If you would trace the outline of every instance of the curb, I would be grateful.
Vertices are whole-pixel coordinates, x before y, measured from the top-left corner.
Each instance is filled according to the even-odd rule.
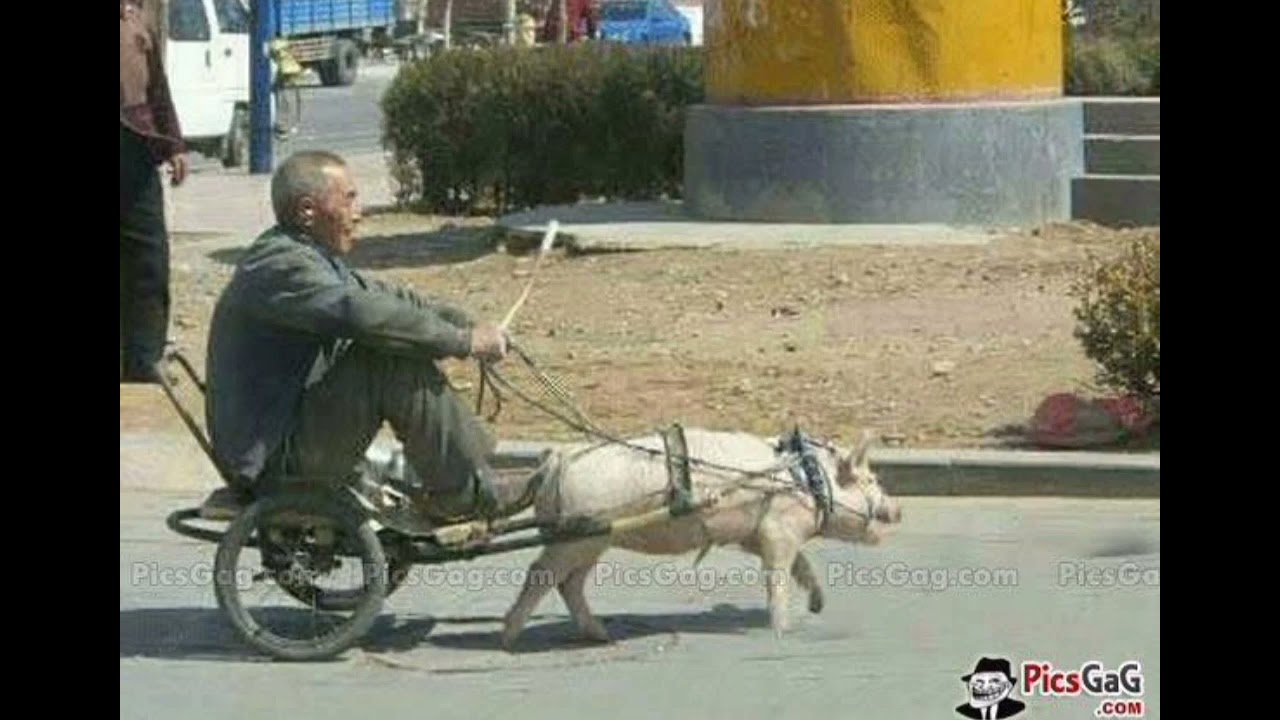
[[[871,448],[870,461],[888,492],[894,496],[1007,497],[1058,497],[1132,499],[1160,499],[1160,460],[1158,452],[1141,454],[948,449],[926,450]],[[121,437],[121,490],[187,492],[202,496],[221,484],[199,448],[185,432],[175,431]],[[586,443],[510,441],[500,442],[490,460],[499,469],[536,465],[544,451],[588,447]],[[369,450],[371,457],[381,457],[389,450],[377,439]]]
[[[890,493],[899,496],[1041,496],[1109,498],[1160,498],[1160,453],[1116,453],[985,450],[917,450],[874,447],[869,453],[871,464]],[[543,450],[585,446],[579,443],[512,441],[498,444],[495,462],[504,466],[536,463]]]
[[[601,253],[670,250],[701,250],[726,249],[745,250],[861,246],[980,246],[988,244],[999,229],[985,226],[956,226],[938,223],[886,224],[851,223],[745,222],[705,219],[685,213],[680,202],[662,201],[594,203],[589,201],[568,205],[550,205],[502,215],[494,223],[511,237],[534,244],[540,241],[551,218],[561,223],[558,245],[574,253]]]

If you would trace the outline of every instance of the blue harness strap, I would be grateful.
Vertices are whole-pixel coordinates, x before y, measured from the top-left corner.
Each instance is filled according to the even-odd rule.
[[[776,449],[778,453],[789,453],[797,456],[798,462],[790,466],[789,470],[795,482],[803,488],[814,498],[820,525],[824,526],[834,510],[834,502],[831,481],[816,454],[816,446],[797,426],[791,434],[781,440]]]
[[[692,483],[688,448],[683,429],[679,423],[674,423],[669,427],[659,432],[664,444],[666,464],[670,486],[669,499],[672,505],[672,514],[682,514],[691,510],[693,506]]]

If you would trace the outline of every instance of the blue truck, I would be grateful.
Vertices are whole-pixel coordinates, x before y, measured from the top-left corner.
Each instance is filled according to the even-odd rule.
[[[419,7],[423,4],[415,0],[270,0],[275,10],[274,27],[276,36],[287,40],[290,54],[303,66],[315,71],[325,86],[351,85],[357,78],[360,59],[370,48],[389,46],[417,35]]]

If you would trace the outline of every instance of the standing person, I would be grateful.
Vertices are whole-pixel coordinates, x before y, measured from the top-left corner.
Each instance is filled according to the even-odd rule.
[[[157,166],[168,163],[173,187],[180,185],[189,173],[185,146],[161,60],[161,40],[148,25],[143,14],[145,0],[120,0],[120,253],[120,336],[122,356],[122,382],[157,382],[157,368],[167,337],[170,309],[169,276],[169,239],[164,216],[163,188]]]

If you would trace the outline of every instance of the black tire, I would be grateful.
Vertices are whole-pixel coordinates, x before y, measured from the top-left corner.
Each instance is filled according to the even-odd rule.
[[[238,105],[233,114],[232,122],[222,146],[221,161],[222,165],[227,168],[235,168],[243,165],[248,161],[249,150],[250,120],[247,108]]]
[[[382,545],[372,525],[357,508],[336,495],[318,492],[288,493],[266,498],[253,503],[232,522],[219,545],[215,562],[215,594],[219,606],[228,617],[242,639],[255,649],[278,659],[296,661],[326,660],[341,654],[361,639],[372,625],[381,611],[387,588],[387,561]],[[242,603],[236,568],[240,553],[252,539],[262,549],[264,534],[256,531],[263,520],[269,521],[283,511],[324,519],[335,532],[338,547],[359,556],[365,569],[363,595],[351,604],[352,616],[330,633],[315,639],[298,640],[277,635],[250,616]]]
[[[354,41],[345,38],[341,38],[334,41],[333,57],[319,64],[318,70],[322,84],[329,87],[338,86],[349,86],[354,83],[358,75],[360,52]]]

